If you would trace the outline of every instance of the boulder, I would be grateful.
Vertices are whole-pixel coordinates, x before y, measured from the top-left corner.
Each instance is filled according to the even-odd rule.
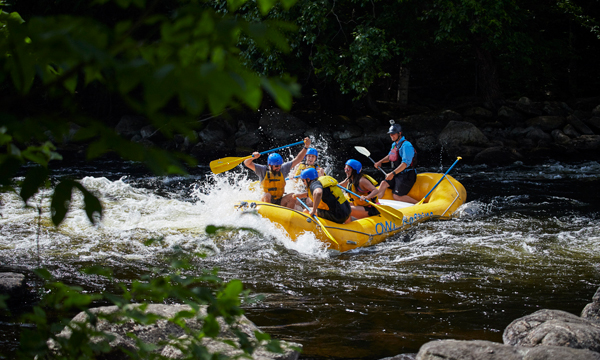
[[[539,141],[550,142],[552,141],[552,137],[547,133],[538,127],[531,127],[526,129],[527,133],[526,133],[525,137],[534,141]]]
[[[395,356],[379,359],[382,360],[415,360],[417,354],[400,354]]]
[[[369,116],[361,116],[356,119],[355,122],[356,125],[364,129],[365,131],[368,130],[380,127],[380,126],[384,124],[379,120],[373,117]]]
[[[95,329],[109,334],[114,337],[108,344],[112,348],[110,352],[103,356],[107,359],[123,359],[127,358],[121,349],[135,353],[138,349],[135,340],[129,335],[134,335],[146,343],[156,345],[154,353],[175,358],[181,357],[181,353],[175,347],[163,344],[171,339],[178,339],[185,343],[188,335],[183,328],[167,319],[173,319],[178,313],[190,311],[191,307],[187,305],[175,305],[151,304],[142,312],[147,315],[152,314],[161,317],[155,323],[149,324],[137,323],[130,319],[117,319],[112,323],[103,318],[98,318]],[[240,356],[243,352],[222,341],[230,341],[238,344],[238,338],[234,333],[231,326],[226,323],[222,318],[218,318],[220,333],[216,339],[208,338],[202,338],[202,345],[206,346],[211,352],[218,352],[229,357]],[[259,346],[260,359],[296,360],[299,354],[290,347],[301,347],[301,345],[282,341],[283,354],[269,353],[264,346]],[[236,320],[235,328],[248,336],[249,340],[256,340],[255,331],[261,331],[250,321],[244,315]],[[88,312],[95,315],[114,316],[118,313],[118,306],[108,306],[89,309]],[[200,330],[203,324],[201,319],[194,318],[185,320],[187,326],[193,330]],[[85,312],[81,312],[72,319],[71,325],[87,322],[89,315]],[[57,336],[69,339],[72,334],[72,330],[66,326]],[[51,338],[48,342],[49,348],[56,352],[60,351],[58,344]],[[96,337],[91,340],[98,344],[108,341],[101,337]],[[206,315],[207,306],[200,308],[200,314]],[[139,304],[128,305],[130,310],[139,308]],[[88,322],[87,326],[92,327]]]
[[[524,121],[524,117],[519,112],[512,108],[507,106],[501,106],[498,111],[497,115],[500,121],[506,125],[513,126],[520,122]]]
[[[480,107],[473,107],[466,110],[463,115],[464,117],[468,117],[473,118],[479,120],[488,120],[492,118],[494,114],[493,113],[493,112],[487,109]]]
[[[148,124],[147,120],[145,118],[138,116],[127,116],[122,116],[122,117],[116,126],[115,131],[120,135],[130,140],[134,135],[139,135],[141,128]]]
[[[569,124],[567,124],[563,129],[563,133],[568,136],[572,138],[575,138],[580,136],[581,134],[577,131],[573,125]]]
[[[552,131],[551,135],[555,142],[562,145],[566,145],[570,143],[572,139],[560,130],[556,129]]]
[[[553,346],[541,346],[532,348],[524,347],[514,347],[488,341],[477,340],[469,341],[447,340],[429,342],[422,346],[415,360],[558,360],[600,360],[600,354],[586,349],[577,349]]]
[[[523,360],[523,357],[517,348],[493,342],[480,340],[465,341],[453,340],[440,340],[438,341],[432,341],[425,344],[421,347],[416,357],[416,360]]]
[[[600,116],[595,116],[590,118],[585,121],[587,125],[589,125],[591,129],[593,129],[596,133],[600,133]]]
[[[503,334],[503,340],[506,345],[532,347],[544,345],[545,346],[561,346],[579,349],[586,349],[597,352],[600,352],[600,324],[577,316],[564,311],[544,309],[515,320],[508,325]]]
[[[549,132],[555,129],[562,128],[566,122],[565,118],[561,116],[541,116],[533,118],[527,120],[526,123],[529,126],[536,126],[540,128],[545,131]]]
[[[584,135],[592,135],[594,134],[592,130],[582,121],[576,116],[574,115],[569,115],[566,119],[569,125],[573,126],[578,132]]]
[[[418,114],[405,117],[395,121],[403,126],[403,132],[420,131],[431,134],[436,133],[450,122],[454,121],[458,122],[463,120],[462,116],[457,112],[450,110],[446,110],[438,112],[432,113]],[[389,126],[387,124],[386,133]]]
[[[256,149],[256,147],[262,140],[262,136],[258,130],[258,126],[250,123],[245,123],[240,121],[238,124],[238,129],[234,136],[235,140],[235,144],[237,148],[252,149]]]
[[[592,299],[592,303],[587,304],[582,311],[581,316],[583,318],[595,321],[600,321],[600,288],[598,288]]]
[[[596,150],[600,148],[600,135],[583,135],[573,140],[574,147],[579,150],[583,150],[587,151]]]
[[[523,353],[523,360],[600,360],[600,353],[599,353],[584,349],[576,349],[564,347],[552,346],[541,346],[537,347],[531,348],[518,347],[519,353]]]
[[[500,165],[506,165],[514,163],[516,161],[523,161],[523,156],[515,149],[511,149],[507,147],[501,146],[487,148],[480,152],[475,156],[473,161],[477,164]]]
[[[301,138],[307,129],[307,124],[295,116],[280,109],[276,108],[266,111],[261,117],[259,123],[260,128],[266,137],[278,143],[284,143],[296,141]]]
[[[427,135],[429,136],[424,136],[417,139],[415,143],[413,144],[417,151],[426,152],[439,152],[440,148],[440,145],[435,136],[431,135]]]
[[[518,101],[516,105],[516,108],[520,111],[528,115],[538,116],[542,115],[542,111],[538,108],[536,104],[532,102],[529,98],[525,97],[521,97]]]
[[[363,134],[363,129],[360,127],[356,125],[344,125],[338,127],[338,130],[333,132],[333,138],[337,140],[345,140],[362,136]]]
[[[562,117],[566,116],[572,112],[573,111],[566,103],[562,102],[557,102],[545,101],[542,108],[543,112],[548,115],[553,116],[562,116]]]
[[[147,139],[153,142],[163,142],[167,140],[166,136],[160,131],[157,130],[155,126],[151,125],[146,125],[140,129],[140,134],[142,138]]]
[[[443,146],[449,147],[466,146],[474,146],[487,147],[489,140],[479,129],[472,124],[464,121],[450,121],[442,131],[438,137],[439,143]]]

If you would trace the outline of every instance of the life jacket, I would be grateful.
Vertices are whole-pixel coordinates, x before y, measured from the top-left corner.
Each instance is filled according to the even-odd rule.
[[[394,147],[392,149],[389,155],[389,159],[391,163],[393,168],[397,168],[400,164],[401,159],[402,160],[399,154],[399,151],[402,145],[406,140],[407,139],[404,139],[398,144]],[[406,169],[415,169],[417,164],[417,152],[413,145],[414,155],[410,165],[408,165]]]
[[[362,200],[358,197],[346,191],[346,197],[353,205],[358,206],[372,206],[366,201]],[[358,188],[355,188],[354,184],[349,181],[347,188],[353,192],[359,195],[367,195],[371,192]],[[368,175],[366,174],[361,175],[371,182],[374,186],[378,186],[378,182]],[[377,197],[373,197],[370,201],[377,204],[378,200]]]
[[[295,176],[298,176],[304,170],[310,168],[314,168],[318,171],[320,167],[315,163],[312,165],[308,165],[304,163],[300,163],[295,173]]]
[[[264,192],[271,194],[272,200],[277,200],[283,197],[284,192],[286,183],[282,173],[280,171],[278,176],[269,170],[267,170],[266,174],[261,184]]]
[[[329,189],[331,193],[336,199],[340,205],[346,202],[347,200],[344,195],[342,190],[337,186],[338,182],[333,177],[327,176],[322,176],[317,179],[322,185],[324,190]],[[318,208],[324,210],[330,210],[328,205],[324,202],[323,197],[320,203],[319,202]],[[314,202],[312,192],[309,187],[308,191],[308,195],[310,199]]]

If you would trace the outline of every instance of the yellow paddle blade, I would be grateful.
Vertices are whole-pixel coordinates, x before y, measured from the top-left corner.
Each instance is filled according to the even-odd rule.
[[[320,220],[315,217],[315,219],[319,222],[321,230],[325,233],[326,236],[336,244],[339,246],[339,244],[331,234],[326,228],[324,224],[320,222]]]
[[[216,174],[218,174],[232,169],[247,159],[252,158],[251,154],[250,156],[244,157],[228,157],[215,160],[211,161],[210,164],[211,171]]]
[[[379,205],[372,203],[380,212],[381,214],[385,216],[386,214],[391,216],[397,219],[401,222],[402,222],[404,216],[403,213],[389,206],[385,205]]]

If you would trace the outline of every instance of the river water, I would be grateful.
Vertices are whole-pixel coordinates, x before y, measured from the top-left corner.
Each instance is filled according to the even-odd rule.
[[[214,177],[205,165],[192,170],[188,177],[156,177],[148,174],[136,164],[106,161],[92,164],[76,164],[54,171],[54,176],[74,176],[102,199],[105,215],[100,225],[92,226],[82,210],[73,210],[58,230],[50,225],[48,193],[38,194],[29,204],[44,209],[41,220],[34,208],[24,208],[15,195],[2,194],[0,226],[0,271],[29,271],[42,264],[59,279],[98,292],[106,285],[78,271],[92,263],[112,267],[117,278],[127,283],[156,267],[167,267],[172,255],[185,256],[200,268],[218,267],[224,279],[238,278],[256,294],[264,295],[263,301],[246,306],[246,316],[273,337],[303,344],[303,359],[377,359],[404,353],[416,353],[421,345],[433,339],[481,339],[501,342],[502,331],[512,320],[543,308],[561,309],[578,315],[600,285],[600,163],[591,161],[574,164],[551,162],[539,165],[514,164],[504,167],[471,166],[459,163],[451,174],[467,188],[467,200],[452,220],[426,222],[379,245],[341,254],[331,254],[308,233],[296,242],[290,241],[276,225],[254,215],[242,215],[233,208],[240,199],[257,199],[247,186],[255,177],[240,168]],[[10,359],[20,327],[16,320],[4,319],[0,325],[0,353]],[[231,229],[210,237],[204,232],[207,225],[254,228],[259,232]],[[328,158],[329,170],[341,180],[342,161]],[[447,165],[419,169],[440,173]],[[83,200],[75,195],[73,205],[78,208]],[[161,239],[148,246],[143,244],[147,239]],[[209,255],[205,258],[193,257],[198,251]]]

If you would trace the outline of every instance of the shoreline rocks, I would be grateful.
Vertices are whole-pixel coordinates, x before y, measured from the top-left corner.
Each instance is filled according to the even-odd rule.
[[[390,118],[402,125],[405,137],[412,142],[419,154],[419,162],[424,165],[438,163],[442,152],[452,157],[461,156],[464,160],[475,164],[504,165],[517,161],[538,162],[549,160],[565,161],[595,159],[594,155],[600,148],[600,104],[591,109],[573,109],[564,102],[534,102],[525,97],[515,101],[506,101],[497,111],[474,104],[455,110],[450,109],[434,110],[420,108],[416,110],[394,108],[379,115],[358,115],[354,119],[348,116],[321,114],[314,110],[294,110],[288,113],[276,108],[264,110],[255,114],[227,114],[204,121],[204,127],[196,133],[196,139],[182,138],[166,139],[150,129],[137,117],[123,116],[115,129],[122,136],[145,145],[181,151],[192,155],[203,161],[217,157],[246,155],[251,151],[272,148],[300,140],[306,136],[312,136],[315,141],[323,140],[328,142],[328,148],[341,152],[355,153],[351,149],[357,145],[367,147],[375,157],[383,157],[391,144],[387,132]]]
[[[191,344],[190,335],[176,323],[182,320],[172,321],[168,319],[176,319],[179,313],[189,312],[192,308],[187,305],[150,304],[144,309],[140,308],[140,304],[126,305],[129,312],[139,310],[146,316],[151,315],[159,317],[158,321],[148,324],[144,324],[128,319],[120,319],[118,306],[107,306],[92,308],[75,316],[71,321],[71,326],[77,328],[85,323],[87,327],[92,327],[88,321],[90,314],[98,316],[94,323],[93,330],[103,332],[109,335],[110,339],[98,336],[91,339],[95,346],[104,343],[110,347],[110,351],[102,355],[101,358],[114,360],[129,358],[123,351],[136,353],[139,349],[135,337],[154,348],[152,352],[162,357],[175,359],[184,357],[179,347]],[[243,351],[231,345],[233,343],[239,344],[239,340],[234,331],[239,331],[245,335],[249,341],[258,342],[254,332],[261,332],[256,325],[242,315],[236,319],[234,324],[227,324],[223,318],[217,318],[220,329],[219,335],[215,339],[206,337],[201,339],[201,345],[206,347],[212,353],[219,353],[228,357],[233,358],[242,356]],[[281,348],[285,351],[281,354],[271,352],[262,344],[258,346],[253,354],[253,358],[257,360],[298,360],[299,354],[294,348],[301,348],[301,344],[281,341]],[[189,329],[198,331],[202,330],[203,322],[197,317],[184,319],[186,325]],[[69,339],[73,332],[70,327],[65,327],[62,332],[57,335],[58,338]],[[60,353],[60,347],[55,340],[49,339],[48,344],[49,348],[56,353]],[[199,312],[201,317],[206,316],[208,306],[201,306]],[[110,322],[106,318],[116,320]]]
[[[502,337],[503,343],[480,340],[441,340],[431,341],[421,346],[417,354],[404,354],[385,359],[401,360],[407,359],[416,360],[600,360],[600,287],[593,296],[592,302],[585,306],[580,316],[559,310],[543,309],[514,320],[505,329]]]

